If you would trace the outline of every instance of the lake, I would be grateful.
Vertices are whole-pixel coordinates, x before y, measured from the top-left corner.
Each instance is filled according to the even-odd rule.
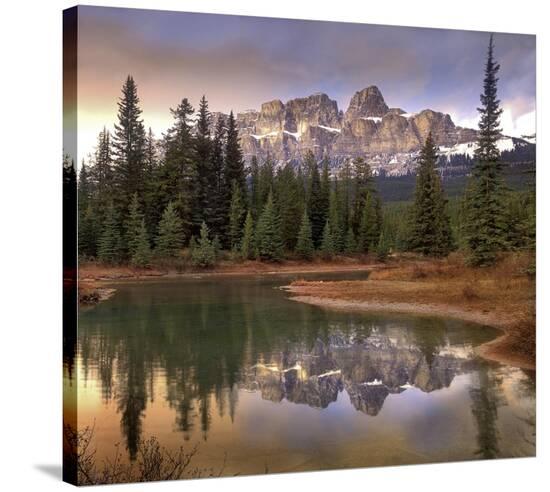
[[[535,455],[535,374],[478,358],[473,348],[499,335],[494,329],[451,319],[332,311],[288,300],[288,294],[278,288],[297,278],[338,279],[366,278],[367,273],[350,274],[247,276],[211,276],[118,283],[113,298],[81,311],[75,359],[65,361],[64,384],[78,390],[78,427],[94,426],[94,443],[99,460],[113,456],[115,443],[120,443],[124,460],[134,460],[140,440],[155,436],[167,450],[199,444],[193,464],[230,475],[435,462]]]

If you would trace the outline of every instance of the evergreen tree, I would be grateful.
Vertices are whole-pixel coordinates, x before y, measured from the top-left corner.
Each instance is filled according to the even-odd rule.
[[[259,184],[258,189],[260,210],[262,210],[266,203],[268,198],[269,194],[274,191],[274,163],[270,156],[268,155],[260,167],[259,174]]]
[[[78,234],[78,251],[80,255],[91,257],[95,257],[97,254],[98,230],[98,226],[95,213],[91,203],[88,203],[86,210],[81,214],[79,215]]]
[[[161,220],[159,224],[158,233],[156,243],[156,250],[158,255],[162,257],[174,257],[178,256],[183,245],[183,236],[181,219],[179,217],[172,202],[169,202],[165,209]]]
[[[439,175],[435,167],[437,160],[437,150],[430,132],[419,155],[417,168],[415,198],[412,215],[413,215],[411,235],[409,239],[409,248],[421,254],[433,256],[444,256],[449,253],[452,245],[450,222],[446,209],[446,200],[443,194]]]
[[[306,182],[302,168],[302,165],[299,164],[296,173],[296,178],[297,200],[301,209],[305,210],[307,206],[306,189]]]
[[[273,200],[273,194],[270,193],[266,204],[259,219],[256,232],[256,245],[259,258],[263,260],[270,260],[277,261],[282,258],[283,250],[283,246],[280,234],[280,223]]]
[[[79,173],[78,180],[78,188],[77,186],[78,194],[78,205],[79,217],[81,218],[85,210],[87,209],[91,199],[92,193],[92,186],[89,169],[83,159]]]
[[[238,131],[236,121],[232,111],[231,110],[227,124],[227,137],[225,151],[225,173],[226,183],[231,184],[234,180],[240,188],[242,196],[246,196],[246,181],[243,157],[240,145]]]
[[[146,139],[145,158],[145,165],[144,190],[142,198],[143,207],[145,222],[149,237],[153,237],[158,223],[161,217],[162,209],[156,206],[156,200],[158,180],[158,158],[157,143],[151,128],[149,128]]]
[[[214,265],[216,258],[215,247],[209,237],[209,231],[205,221],[201,225],[200,234],[198,242],[194,248],[192,254],[192,261],[193,265],[205,268]]]
[[[374,190],[374,181],[372,175],[372,171],[370,165],[361,157],[353,159],[353,168],[354,172],[353,183],[353,199],[351,223],[357,237],[360,235],[360,227],[366,200],[368,194],[373,194]],[[372,203],[374,206],[374,197],[371,197]]]
[[[112,143],[113,155],[113,178],[116,191],[115,198],[117,202],[123,223],[133,193],[143,194],[143,190],[145,158],[145,149],[146,139],[144,126],[140,117],[141,113],[137,91],[137,87],[132,77],[128,76],[122,88],[122,96],[118,103],[118,121],[115,125],[115,130]]]
[[[389,246],[387,238],[384,232],[385,231],[382,231],[379,238],[378,244],[376,250],[377,260],[381,262],[385,262],[387,259],[389,252]]]
[[[247,213],[243,231],[243,235],[241,243],[241,254],[243,259],[252,259],[254,256],[254,227],[252,215],[249,209]]]
[[[342,208],[342,204],[340,196],[340,189],[337,177],[334,181],[334,186],[330,193],[329,208],[329,218],[333,235],[335,251],[339,253],[344,252],[345,240],[345,230],[343,227]]]
[[[506,247],[506,226],[504,200],[504,186],[502,176],[502,164],[497,144],[501,131],[499,127],[502,111],[497,95],[497,76],[500,66],[494,59],[494,51],[493,36],[491,35],[488,50],[483,88],[483,92],[480,97],[481,106],[478,110],[480,114],[478,140],[475,156],[470,193],[465,200],[467,208],[465,229],[470,263],[477,266],[485,266],[493,264],[496,259],[496,253]]]
[[[346,238],[344,250],[346,254],[352,254],[357,253],[357,249],[358,249],[356,238],[353,229],[350,224],[350,226],[346,235]]]
[[[380,233],[377,211],[376,199],[373,192],[368,192],[365,198],[364,202],[359,229],[358,244],[358,249],[360,252],[367,253],[372,251],[377,246]]]
[[[257,220],[260,213],[262,204],[261,205],[260,184],[260,170],[257,157],[255,155],[251,157],[250,168],[250,178],[249,201],[249,208],[251,212],[253,220]]]
[[[90,171],[90,176],[98,195],[99,202],[106,203],[106,195],[110,192],[113,185],[113,160],[112,156],[110,134],[108,130],[104,127],[102,131],[99,133],[97,146],[95,154],[95,162]]]
[[[309,181],[309,188],[307,208],[309,212],[309,216],[312,227],[312,237],[314,245],[317,249],[320,245],[322,240],[323,229],[327,218],[327,213],[325,201],[321,187],[321,181],[317,163],[311,151],[308,151],[305,158],[305,163],[308,167]]]
[[[289,251],[295,248],[303,207],[300,198],[301,195],[298,182],[291,163],[287,163],[277,174],[275,182],[275,193],[278,212],[280,218],[281,236],[284,246]]]
[[[453,237],[450,218],[448,211],[448,200],[446,199],[439,174],[436,171],[436,177],[434,189],[435,193],[436,201],[437,234],[437,238],[435,246],[434,256],[439,257],[447,256],[453,249],[455,247]]]
[[[107,208],[102,231],[98,243],[98,256],[99,260],[105,263],[112,264],[117,263],[120,259],[120,255],[121,237],[116,218],[116,213],[112,202],[111,201]]]
[[[195,250],[198,246],[197,240],[195,236],[193,235],[192,235],[189,241],[188,246],[188,251],[189,257],[193,258],[193,254]]]
[[[129,206],[128,217],[126,223],[126,241],[129,258],[133,258],[135,254],[140,241],[141,228],[144,217],[141,211],[137,193],[135,193]]]
[[[237,182],[233,180],[232,187],[232,195],[229,213],[229,245],[231,250],[237,250],[240,246],[243,229],[243,222],[245,211],[245,207],[241,189]]]
[[[222,249],[221,242],[218,235],[215,235],[212,241],[212,246],[215,260],[217,260],[220,256]]]
[[[145,218],[142,218],[140,224],[139,228],[138,233],[135,239],[135,247],[132,254],[131,259],[131,263],[136,266],[140,267],[144,267],[148,266],[151,260],[151,251],[148,237],[148,233],[145,222]]]
[[[298,235],[297,240],[295,251],[301,258],[309,260],[313,257],[314,249],[312,238],[312,231],[311,225],[308,214],[306,210],[304,210],[300,227]]]
[[[228,225],[228,206],[225,201],[226,197],[226,182],[224,166],[224,151],[226,130],[224,116],[220,115],[216,122],[214,135],[212,143],[211,160],[212,185],[209,198],[211,211],[210,223],[208,225],[213,236],[223,240],[226,236],[226,232]]]
[[[172,202],[177,211],[181,221],[183,236],[188,238],[199,229],[201,212],[198,206],[199,192],[200,188],[196,160],[195,140],[192,134],[190,117],[194,114],[194,109],[185,97],[175,109],[170,109],[174,122],[165,136],[165,156],[164,163],[160,172],[160,180],[159,185],[160,201],[159,206],[164,208],[168,202]]]
[[[197,205],[200,210],[199,214],[209,227],[213,222],[213,217],[215,210],[212,206],[212,192],[215,186],[215,180],[213,176],[212,159],[212,142],[210,129],[211,123],[211,115],[208,109],[208,102],[203,94],[199,106],[196,134],[196,155],[198,182],[199,189],[197,193]]]
[[[333,236],[331,229],[330,222],[331,221],[327,220],[324,227],[323,232],[321,247],[321,251],[322,255],[325,259],[332,259],[335,253],[335,249],[334,245]]]
[[[346,159],[342,165],[339,172],[340,182],[340,193],[339,200],[340,198],[341,227],[345,234],[351,224],[350,215],[350,211],[353,205],[352,201],[353,193],[352,189],[353,185],[353,180],[351,163],[349,159]]]
[[[320,192],[321,199],[320,200],[322,212],[325,218],[325,223],[329,215],[330,199],[331,188],[330,184],[329,165],[329,159],[325,156],[322,161],[321,167],[322,167],[321,181]]]

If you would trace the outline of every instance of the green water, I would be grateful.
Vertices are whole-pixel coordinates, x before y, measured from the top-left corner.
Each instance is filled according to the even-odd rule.
[[[76,360],[65,382],[78,389],[78,427],[94,425],[94,442],[99,460],[111,456],[116,442],[121,442],[125,460],[133,460],[139,441],[154,435],[168,450],[199,443],[195,465],[220,469],[225,459],[224,475],[275,472],[535,455],[535,387],[533,375],[508,366],[483,361],[474,355],[473,347],[497,336],[495,330],[455,320],[393,315],[378,315],[332,311],[288,300],[288,294],[277,288],[290,282],[293,276],[243,277],[238,276],[179,279],[116,284],[116,296],[80,313]],[[317,275],[321,278],[361,278],[366,275]]]

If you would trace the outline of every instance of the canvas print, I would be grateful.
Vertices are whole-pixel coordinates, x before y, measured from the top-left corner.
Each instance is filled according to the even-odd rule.
[[[532,35],[80,6],[64,11],[64,152],[63,157],[64,277],[63,440],[64,480],[77,485],[105,484],[536,456],[535,301],[536,36]]]

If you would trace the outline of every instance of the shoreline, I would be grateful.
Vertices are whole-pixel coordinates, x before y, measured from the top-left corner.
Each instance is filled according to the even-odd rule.
[[[79,271],[79,284],[97,282],[103,284],[130,281],[143,281],[160,279],[209,277],[226,276],[270,276],[296,274],[339,273],[366,272],[386,267],[386,265],[378,263],[367,263],[359,264],[339,263],[335,262],[318,264],[314,263],[307,264],[275,264],[261,263],[252,266],[248,265],[244,267],[238,264],[222,268],[180,272],[173,270],[162,271],[158,270],[137,270],[113,268],[106,273],[94,273],[84,268]]]
[[[163,279],[186,279],[216,277],[259,276],[269,276],[303,274],[344,273],[367,272],[386,266],[378,263],[327,263],[318,264],[314,263],[300,264],[278,264],[259,263],[245,268],[240,264],[232,265],[225,268],[178,272],[174,270],[161,271],[157,270],[142,270],[123,268],[102,269],[109,272],[105,274],[90,274],[81,276],[79,271],[78,287],[79,293],[79,305],[84,306],[92,306],[110,298],[115,294],[117,289],[105,287],[118,283],[152,281]],[[88,271],[84,268],[84,272]]]
[[[514,320],[501,315],[481,311],[462,308],[447,304],[393,302],[376,300],[368,301],[360,301],[330,298],[304,294],[302,287],[289,285],[282,288],[293,295],[288,299],[296,302],[300,302],[326,309],[345,311],[354,311],[378,313],[388,313],[410,314],[420,316],[434,316],[446,318],[452,318],[487,326],[500,330],[502,334],[494,339],[474,348],[476,354],[488,360],[510,365],[532,371],[536,371],[536,363],[526,356],[511,351],[508,347],[511,338],[510,329],[514,325]]]

